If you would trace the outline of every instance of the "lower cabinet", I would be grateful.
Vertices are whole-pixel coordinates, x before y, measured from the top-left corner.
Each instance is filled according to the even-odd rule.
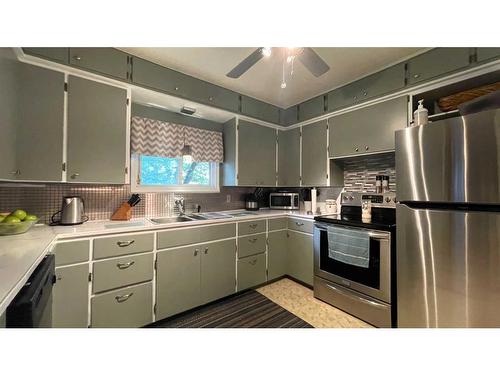
[[[60,267],[55,269],[56,281],[53,290],[52,319],[54,328],[86,328],[88,325],[88,289],[89,267],[87,263],[77,265],[64,267]]]
[[[264,253],[258,255],[246,257],[238,260],[237,272],[238,286],[238,291],[244,290],[266,282],[267,281],[266,272],[266,254]]]
[[[156,319],[160,320],[200,305],[234,293],[236,276],[235,271],[236,248],[235,239],[202,244],[162,251],[157,254],[157,281],[156,285],[157,301]]]
[[[287,274],[294,278],[312,286],[313,284],[313,239],[312,235],[293,231],[288,231],[287,246]]]
[[[272,280],[284,276],[287,272],[287,230],[279,230],[281,231],[269,232],[268,237],[268,280]]]
[[[91,305],[91,326],[95,328],[122,328],[141,327],[151,323],[153,319],[152,296],[152,282],[131,287],[121,289],[99,295],[92,298]]]

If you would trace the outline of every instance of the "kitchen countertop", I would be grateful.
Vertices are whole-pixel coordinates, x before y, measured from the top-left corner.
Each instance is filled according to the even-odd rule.
[[[264,209],[257,211],[252,211],[252,215],[219,219],[196,220],[184,222],[163,224],[155,224],[146,219],[136,219],[129,222],[121,222],[106,220],[92,221],[76,226],[57,226],[37,225],[24,234],[0,237],[0,315],[4,313],[8,306],[44,257],[51,249],[56,240],[93,236],[133,232],[148,230],[156,230],[204,225],[219,223],[245,221],[268,218],[288,216],[314,220],[314,215],[310,215],[300,211],[292,211]],[[242,210],[220,212],[226,213],[242,212]]]

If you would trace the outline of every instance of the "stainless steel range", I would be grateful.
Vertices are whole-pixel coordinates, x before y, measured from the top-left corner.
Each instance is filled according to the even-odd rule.
[[[342,206],[340,215],[319,216],[315,218],[314,239],[314,296],[377,327],[395,327],[396,319],[395,292],[395,193],[376,194],[368,193],[342,193]],[[362,203],[371,205],[371,218],[362,218]]]

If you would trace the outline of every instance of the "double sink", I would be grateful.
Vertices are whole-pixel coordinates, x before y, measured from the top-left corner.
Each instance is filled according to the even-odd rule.
[[[243,211],[240,212],[228,213],[217,212],[199,213],[195,213],[184,215],[177,216],[173,217],[168,217],[154,218],[148,219],[154,224],[163,224],[183,222],[202,220],[228,219],[239,217],[257,215],[253,212]]]

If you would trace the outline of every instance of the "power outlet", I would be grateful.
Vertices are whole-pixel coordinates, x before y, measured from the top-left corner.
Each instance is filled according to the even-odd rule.
[[[230,203],[231,201],[231,196],[232,195],[228,194],[226,196],[226,203]]]

